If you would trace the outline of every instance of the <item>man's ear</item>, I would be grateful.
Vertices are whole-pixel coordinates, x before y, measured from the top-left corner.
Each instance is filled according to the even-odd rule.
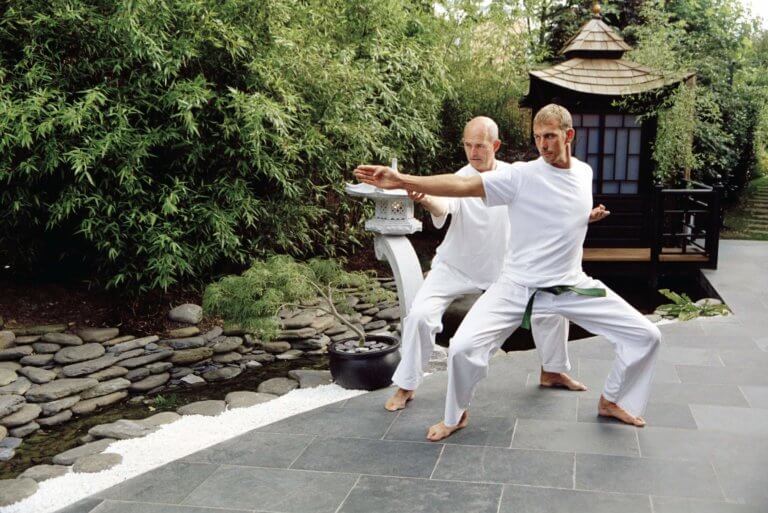
[[[575,136],[575,130],[572,128],[570,128],[566,130],[566,137],[565,142],[568,144],[572,142]]]
[[[499,149],[501,144],[501,141],[497,139],[493,143],[493,150],[495,154]]]

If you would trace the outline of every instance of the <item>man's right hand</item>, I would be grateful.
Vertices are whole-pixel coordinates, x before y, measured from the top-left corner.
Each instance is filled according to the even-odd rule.
[[[427,197],[428,196],[424,193],[417,192],[408,190],[407,193],[409,198],[415,202],[418,203],[422,203]]]
[[[354,171],[355,175],[360,182],[372,185],[384,189],[395,189],[403,187],[403,183],[399,172],[387,166],[365,165],[359,165]]]

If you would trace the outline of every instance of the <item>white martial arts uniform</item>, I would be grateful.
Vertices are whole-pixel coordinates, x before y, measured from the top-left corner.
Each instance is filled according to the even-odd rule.
[[[587,297],[568,292],[558,295],[542,291],[536,293],[533,314],[560,314],[593,333],[605,336],[613,345],[616,355],[603,392],[605,399],[615,402],[633,415],[641,415],[646,406],[661,335],[658,328],[602,283],[585,275],[581,269],[582,249],[592,204],[592,169],[573,157],[571,169],[558,169],[540,158],[532,162],[520,163],[482,174],[486,206],[506,205],[511,225],[515,227],[515,237],[510,240],[502,272],[498,280],[478,300],[464,319],[450,343],[448,366],[449,376],[444,422],[448,426],[455,426],[468,406],[479,381],[486,376],[490,356],[520,324],[530,296],[538,288],[566,285],[582,288],[606,288],[606,297]]]
[[[443,198],[447,212],[441,217],[431,216],[435,226],[441,229],[450,213],[452,219],[444,240],[438,248],[431,269],[413,301],[411,309],[404,319],[400,363],[392,379],[398,387],[414,391],[421,383],[433,350],[435,335],[442,330],[441,318],[452,301],[462,295],[484,292],[498,278],[503,265],[510,236],[509,218],[505,207],[487,207],[481,198]],[[538,316],[533,319],[532,326],[537,347],[545,370],[551,372],[567,372],[570,368],[567,351],[568,322],[560,316]],[[473,176],[480,173],[468,164],[455,174],[459,176]],[[509,167],[509,163],[497,162],[497,170]]]

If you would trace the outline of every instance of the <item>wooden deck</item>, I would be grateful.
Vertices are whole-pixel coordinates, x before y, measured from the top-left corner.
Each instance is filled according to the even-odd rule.
[[[583,261],[586,262],[651,262],[651,248],[584,248]],[[700,253],[684,253],[678,248],[665,248],[659,258],[660,262],[706,262],[708,259],[707,255]]]

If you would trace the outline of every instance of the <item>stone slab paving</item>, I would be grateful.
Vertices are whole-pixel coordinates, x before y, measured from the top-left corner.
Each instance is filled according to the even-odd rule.
[[[662,326],[664,340],[647,415],[648,427],[639,429],[596,417],[596,400],[613,356],[608,342],[598,337],[571,343],[572,373],[591,387],[583,393],[537,388],[538,359],[533,351],[494,358],[488,378],[481,383],[471,408],[470,426],[441,443],[427,443],[424,438],[426,427],[441,417],[446,374],[438,372],[428,377],[407,409],[389,414],[381,407],[391,390],[376,391],[277,422],[153,470],[64,509],[63,513],[130,513],[221,512],[447,512],[532,513],[571,511],[642,513],[693,512],[755,513],[768,511],[768,387],[768,339],[763,331],[768,310],[768,243],[723,241],[719,269],[705,274],[737,315]]]

